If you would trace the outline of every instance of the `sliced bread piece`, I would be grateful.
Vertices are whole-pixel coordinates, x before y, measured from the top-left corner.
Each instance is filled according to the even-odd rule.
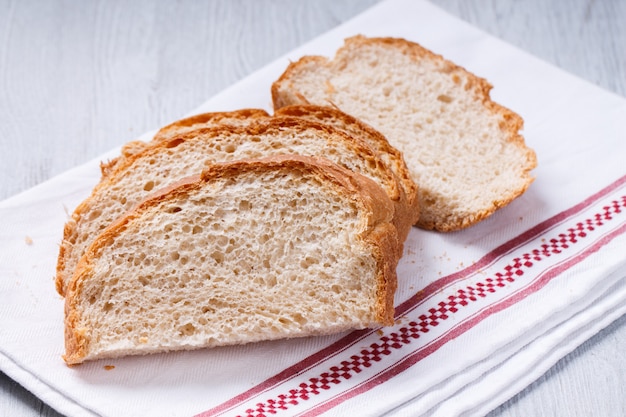
[[[172,123],[162,128],[156,133],[151,142],[147,142],[138,140],[129,142],[122,147],[120,156],[114,159],[100,165],[102,176],[105,177],[114,170],[116,165],[121,163],[123,159],[140,152],[150,146],[155,142],[163,140],[168,140],[179,134],[185,133],[200,126],[207,127],[219,125],[238,126],[247,124],[250,120],[270,117],[266,110],[250,108],[231,111],[203,113],[185,118]]]
[[[519,132],[523,124],[521,117],[491,100],[489,95],[491,84],[419,45],[403,39],[355,37],[348,38],[332,60],[318,56],[307,56],[291,64],[271,88],[275,108],[298,104],[331,105],[366,122],[385,135],[391,144],[402,152],[413,179],[417,183],[421,210],[418,226],[441,231],[459,230],[482,220],[523,193],[533,180],[529,172],[536,166],[535,152],[526,146]]]
[[[362,142],[330,126],[291,117],[274,117],[250,122],[248,126],[221,126],[191,131],[168,140],[158,141],[139,153],[128,156],[100,183],[95,187],[91,195],[77,207],[65,226],[57,264],[56,288],[61,295],[65,295],[65,288],[85,250],[96,236],[121,215],[150,194],[187,176],[199,173],[210,163],[263,157],[282,154],[295,154],[324,157],[342,166],[371,178],[383,188],[398,209],[394,219],[402,239],[396,249],[401,253],[404,240],[412,223],[402,216],[407,211],[402,208],[402,189],[396,177],[372,149]]]
[[[95,359],[246,343],[267,340],[315,335],[393,324],[393,297],[396,287],[395,267],[397,263],[395,227],[390,223],[395,209],[381,188],[371,180],[322,159],[292,156],[253,161],[239,161],[211,166],[200,177],[184,180],[144,201],[104,231],[91,245],[81,260],[67,293],[65,326],[66,362],[71,365]]]

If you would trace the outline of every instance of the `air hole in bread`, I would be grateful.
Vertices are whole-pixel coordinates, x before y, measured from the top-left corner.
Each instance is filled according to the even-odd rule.
[[[203,230],[203,228],[201,226],[195,225],[192,230],[192,234],[200,234]]]
[[[89,214],[88,221],[92,221],[99,217],[101,215],[101,211],[99,210],[94,210]]]
[[[214,251],[216,252],[211,253],[210,257],[218,264],[219,264],[223,263],[224,259],[224,253],[219,251]]]
[[[178,206],[173,206],[169,208],[168,208],[167,212],[170,213],[177,213],[183,210],[182,209],[182,208]]]
[[[308,256],[306,257],[300,262],[300,266],[305,269],[310,267],[311,266],[319,263],[319,259]]]
[[[184,142],[184,140],[182,139],[174,139],[170,141],[169,141],[166,146],[168,148],[174,148],[178,146]]]
[[[184,336],[191,336],[195,334],[196,333],[196,329],[194,325],[190,323],[188,323],[186,324],[180,328],[180,334]]]
[[[210,306],[206,305],[207,306],[203,306],[201,310],[203,314],[211,314],[215,313],[216,310]]]
[[[445,103],[451,103],[453,99],[449,96],[444,94],[442,94],[438,96],[437,99],[438,100]]]
[[[153,189],[154,189],[155,184],[154,181],[149,181],[147,182],[146,182],[143,188],[145,192],[146,191],[148,192],[151,191]]]
[[[293,319],[299,324],[302,325],[306,323],[307,321],[307,319],[299,313],[297,313],[293,315]]]
[[[268,287],[273,287],[277,285],[277,280],[275,276],[271,275],[267,277],[266,278],[265,282]]]

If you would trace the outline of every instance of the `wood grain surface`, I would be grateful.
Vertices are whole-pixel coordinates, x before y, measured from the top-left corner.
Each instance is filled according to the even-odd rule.
[[[221,90],[292,49],[358,14],[377,1],[337,0],[248,0],[198,1],[140,0],[134,1],[0,0],[0,201],[89,160],[146,132],[175,120]],[[489,33],[616,94],[626,96],[626,1],[616,0],[525,1],[435,0],[431,2]],[[528,388],[489,414],[489,416],[626,416],[626,317],[621,318],[564,358]],[[0,416],[61,416],[5,375],[0,373]]]

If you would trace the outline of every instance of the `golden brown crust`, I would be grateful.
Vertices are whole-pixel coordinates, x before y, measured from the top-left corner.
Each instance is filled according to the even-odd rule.
[[[221,124],[225,122],[232,124],[234,120],[239,120],[244,121],[265,118],[270,116],[264,109],[246,108],[224,112],[212,112],[199,114],[176,121],[160,129],[155,135],[153,140],[159,141],[160,140],[170,139],[178,131],[182,128],[188,127],[192,127],[196,125],[217,124]]]
[[[100,166],[102,179],[107,176],[114,171],[115,167],[120,161],[121,159],[129,157],[131,155],[136,154],[140,152],[149,146],[150,143],[138,140],[129,142],[122,146],[120,156],[106,162],[101,162]]]
[[[280,77],[272,84],[271,91],[275,111],[279,112],[282,107],[297,105],[310,105],[310,101],[294,88],[291,79],[296,78],[298,74],[313,71],[332,71],[335,65],[341,66],[341,61],[349,58],[350,52],[364,46],[370,46],[384,48],[394,48],[414,60],[429,60],[438,64],[439,71],[450,75],[455,83],[460,83],[462,78],[466,82],[464,88],[471,91],[477,101],[482,103],[487,110],[501,118],[500,128],[508,138],[507,141],[523,150],[525,161],[524,169],[521,174],[524,184],[516,190],[496,201],[489,208],[465,217],[442,217],[436,221],[426,216],[420,216],[417,227],[445,232],[458,230],[469,227],[486,218],[524,193],[533,181],[530,171],[536,167],[537,161],[534,151],[526,146],[524,139],[519,133],[523,125],[523,120],[519,115],[491,100],[490,96],[491,84],[486,80],[473,74],[462,67],[427,49],[416,43],[400,38],[383,37],[373,38],[358,35],[345,39],[344,45],[338,49],[333,60],[318,56],[305,56],[289,65]],[[427,198],[422,194],[428,192],[420,187],[419,192],[421,201]],[[333,104],[332,99],[328,99],[329,104]],[[327,90],[327,86],[319,86]]]
[[[245,172],[262,172],[268,170],[284,169],[306,173],[322,180],[325,184],[332,183],[342,190],[342,194],[359,203],[368,216],[361,238],[373,246],[377,264],[376,322],[382,325],[392,325],[394,316],[393,299],[397,285],[396,267],[400,257],[395,247],[399,244],[395,227],[391,223],[394,212],[393,204],[384,191],[372,180],[341,167],[323,158],[310,157],[295,155],[280,155],[257,160],[241,160],[210,165],[201,175],[186,178],[156,193],[143,201],[107,228],[90,246],[81,259],[74,275],[67,288],[67,295],[65,299],[65,340],[66,352],[63,357],[68,365],[79,364],[88,359],[90,339],[88,329],[80,329],[79,297],[85,280],[89,280],[93,267],[92,260],[96,258],[104,247],[112,243],[117,235],[125,230],[129,223],[140,216],[143,212],[164,202],[190,193],[217,178],[227,178]]]
[[[367,238],[368,241],[375,243],[377,260],[379,267],[377,297],[377,320],[381,325],[390,326],[394,324],[394,298],[397,287],[397,280],[396,269],[398,261],[392,254],[395,253],[394,248],[397,244],[395,236],[396,232],[391,224],[387,223],[381,223],[374,228]]]

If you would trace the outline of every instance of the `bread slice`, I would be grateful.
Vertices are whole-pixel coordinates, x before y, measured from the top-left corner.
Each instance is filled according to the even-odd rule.
[[[375,326],[393,324],[393,296],[396,286],[395,267],[397,263],[395,227],[390,223],[394,212],[393,205],[381,188],[371,180],[322,159],[294,156],[281,156],[257,161],[238,161],[210,166],[200,177],[184,180],[146,200],[104,231],[91,245],[81,260],[67,293],[65,327],[66,363],[76,364],[89,360],[139,354],[237,344],[266,340],[317,335]]]
[[[523,124],[522,117],[490,100],[490,83],[417,44],[403,39],[356,37],[348,38],[332,60],[318,56],[306,56],[291,64],[271,88],[274,108],[300,104],[331,105],[366,122],[385,135],[391,144],[402,152],[413,179],[417,185],[421,211],[418,226],[441,231],[458,230],[472,225],[505,206],[525,191],[532,181],[530,172],[536,165],[535,152],[526,146],[519,132]]]
[[[243,159],[258,158],[282,154],[295,154],[324,157],[346,168],[375,180],[385,191],[396,207],[403,205],[401,188],[396,177],[372,149],[362,142],[332,127],[292,117],[274,117],[253,121],[247,126],[219,126],[191,131],[168,140],[158,141],[137,154],[130,155],[96,186],[90,196],[78,206],[65,226],[57,264],[56,289],[62,296],[80,258],[93,239],[101,233],[109,224],[150,194],[183,178],[201,172],[208,164]],[[400,236],[406,236],[411,225],[402,215],[405,211],[400,207],[394,217]],[[396,248],[401,254],[404,240],[400,240]]]
[[[139,153],[156,142],[171,139],[177,135],[185,133],[200,127],[207,127],[220,125],[237,126],[245,125],[251,120],[265,118],[270,116],[265,110],[252,108],[248,108],[230,111],[218,112],[210,112],[192,116],[176,121],[162,128],[156,133],[151,142],[139,141],[139,140],[129,142],[122,147],[120,157],[114,159],[100,165],[102,176],[106,177],[110,172],[114,171],[116,165],[122,163],[123,159],[135,154]]]

